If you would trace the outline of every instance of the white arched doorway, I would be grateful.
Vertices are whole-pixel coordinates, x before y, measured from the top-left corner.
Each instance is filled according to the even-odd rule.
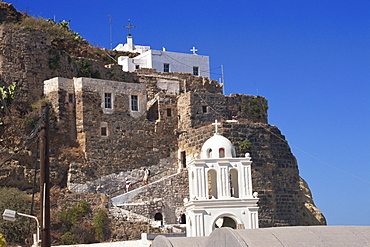
[[[222,215],[217,218],[212,225],[212,230],[214,230],[216,228],[229,227],[233,229],[237,229],[239,224],[241,224],[237,218],[235,216],[231,215],[227,214],[229,215]]]

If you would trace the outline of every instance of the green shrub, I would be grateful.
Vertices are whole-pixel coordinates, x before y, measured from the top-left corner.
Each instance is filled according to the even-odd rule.
[[[62,211],[58,214],[59,220],[69,229],[73,226],[79,224],[80,219],[88,213],[90,209],[90,205],[85,201],[80,201],[77,205]]]
[[[9,209],[17,211],[17,212],[29,214],[30,207],[31,203],[30,197],[21,191],[15,188],[0,187],[0,212],[3,213],[5,209]],[[25,217],[19,216],[14,222],[2,220],[0,220],[0,231],[9,243],[16,244],[21,244],[23,245],[29,231],[29,226],[30,219]],[[32,220],[31,233],[36,232],[36,224],[34,224],[34,220]]]
[[[4,234],[0,234],[0,247],[6,246],[6,241],[3,235]]]
[[[0,98],[1,96],[2,97],[4,102],[6,105],[10,105],[13,99],[15,98],[16,82],[13,82],[11,85],[7,86],[0,86]],[[4,110],[4,106],[2,102],[0,102],[0,112]],[[4,124],[3,123],[1,116],[0,119],[0,125]],[[0,99],[1,101],[1,98]]]
[[[99,241],[103,241],[104,239],[104,230],[107,219],[107,215],[106,211],[102,210],[100,210],[94,218],[93,229],[94,227],[95,235],[95,239]]]
[[[64,244],[68,245],[75,244],[74,239],[73,241],[74,237],[72,233],[68,231],[69,232],[64,233],[61,238],[61,243]]]
[[[250,148],[251,148],[252,145],[250,141],[246,139],[246,140],[243,141],[238,144],[240,145],[238,145],[240,150],[246,150]]]

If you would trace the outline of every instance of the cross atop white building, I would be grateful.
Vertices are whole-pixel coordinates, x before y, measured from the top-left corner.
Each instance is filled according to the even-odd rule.
[[[199,50],[195,48],[195,47],[194,45],[192,49],[189,50],[192,51],[194,55],[197,55],[196,52],[197,51]]]
[[[219,124],[216,118],[215,123],[212,123],[212,125],[215,125],[215,134],[218,134],[218,126],[222,124],[220,122]]]
[[[168,51],[164,48],[161,50],[154,50],[149,46],[134,45],[133,38],[131,34],[131,29],[137,27],[132,25],[129,19],[128,25],[123,27],[128,29],[127,43],[123,44],[119,44],[114,50],[121,51],[126,51],[139,54],[134,57],[128,55],[118,57],[118,64],[122,66],[122,71],[134,71],[143,68],[152,68],[159,72],[182,72],[189,73],[195,76],[199,76],[210,77],[209,57],[207,56],[197,54],[198,49],[194,46],[190,50],[193,54],[186,53],[172,52]]]

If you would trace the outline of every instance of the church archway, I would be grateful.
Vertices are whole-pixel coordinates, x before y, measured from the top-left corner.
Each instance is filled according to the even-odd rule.
[[[238,170],[236,169],[231,169],[230,172],[230,193],[231,197],[238,198],[239,198],[239,191],[238,174]]]
[[[181,216],[181,222],[182,224],[186,224],[186,216],[187,215],[183,214]]]
[[[207,174],[208,182],[208,198],[210,199],[214,198],[216,199],[218,198],[217,183],[217,174],[216,170],[210,169]]]
[[[156,221],[160,221],[162,226],[163,224],[163,217],[161,213],[156,213],[154,217],[155,222]]]
[[[222,216],[218,218],[217,218],[214,223],[213,228],[214,229],[216,228],[229,227],[233,229],[237,229],[237,224],[238,226],[236,219],[235,221],[232,217],[226,216]]]

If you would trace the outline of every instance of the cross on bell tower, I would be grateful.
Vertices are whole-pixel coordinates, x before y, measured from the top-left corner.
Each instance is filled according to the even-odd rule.
[[[127,26],[123,26],[123,27],[128,29],[128,36],[133,36],[131,34],[131,30],[129,29],[134,28],[136,28],[136,26],[131,25],[131,22],[129,18],[128,21],[128,25]]]
[[[212,123],[212,125],[215,125],[215,134],[218,134],[218,126],[222,124],[220,122],[219,124],[216,118],[215,123]]]

